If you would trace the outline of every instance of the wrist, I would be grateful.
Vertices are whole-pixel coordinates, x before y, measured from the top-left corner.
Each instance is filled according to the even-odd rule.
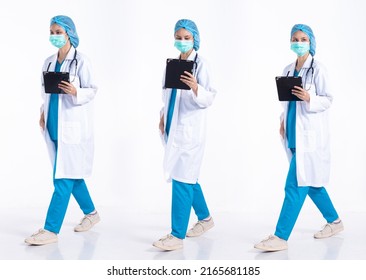
[[[194,89],[193,87],[192,90],[196,97],[198,93],[198,85],[196,85]]]

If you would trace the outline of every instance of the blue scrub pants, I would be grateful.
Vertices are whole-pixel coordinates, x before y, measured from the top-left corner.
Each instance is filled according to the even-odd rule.
[[[192,206],[198,218],[198,220],[202,220],[210,216],[210,214],[201,188],[198,183],[194,184],[190,184],[172,180],[172,199],[171,222],[172,231],[171,234],[176,237],[181,239],[185,238],[188,226],[191,209]],[[166,126],[166,132],[169,137],[170,128],[174,110],[177,89],[172,89],[167,115]]]
[[[192,206],[198,218],[198,220],[202,220],[210,216],[210,214],[200,185],[198,183],[194,184],[190,184],[172,180],[172,209],[171,216],[172,230],[171,234],[176,237],[181,239],[185,238],[188,226],[191,209]]]
[[[79,205],[84,214],[86,215],[94,211],[95,208],[89,193],[84,179],[69,179],[65,178],[57,179],[55,178],[56,162],[55,158],[54,170],[53,174],[54,192],[49,206],[45,223],[44,229],[59,234],[66,212],[71,194],[72,194]],[[56,158],[57,156],[57,141],[54,141],[56,149]]]
[[[298,185],[296,173],[296,153],[294,152],[291,160],[286,182],[285,191],[285,197],[279,218],[276,228],[275,235],[281,239],[288,240],[307,195],[310,197],[328,223],[331,223],[338,219],[338,215],[325,188],[323,187],[299,187]]]

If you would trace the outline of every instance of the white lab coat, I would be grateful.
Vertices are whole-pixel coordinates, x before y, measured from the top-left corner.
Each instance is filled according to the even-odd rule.
[[[327,185],[329,181],[330,169],[330,146],[328,112],[332,102],[332,97],[326,72],[324,66],[315,60],[313,64],[314,70],[314,76],[311,84],[311,69],[305,82],[305,75],[311,64],[312,56],[309,55],[299,75],[302,76],[303,85],[307,90],[311,86],[309,91],[310,97],[310,102],[300,101],[296,102],[296,152],[297,174],[298,186],[303,186],[322,187]],[[284,69],[283,75],[293,75],[296,63],[292,63]],[[281,117],[286,127],[288,107],[288,102],[282,102],[284,110]],[[290,161],[292,154],[288,147],[286,136],[283,142]]]
[[[196,78],[198,82],[198,91],[197,96],[190,90],[177,90],[174,111],[171,123],[169,138],[165,133],[162,135],[165,148],[165,152],[163,164],[164,172],[168,182],[172,179],[186,183],[195,184],[198,180],[204,152],[206,123],[206,110],[213,102],[216,92],[211,83],[207,62],[198,54],[197,63]],[[160,113],[164,115],[164,124],[166,124],[168,108],[172,89],[163,89],[163,98],[164,106]],[[196,53],[194,50],[189,56],[188,60],[194,60]],[[164,76],[163,85],[165,80]]]
[[[70,72],[70,81],[75,80],[71,83],[77,88],[77,96],[73,96],[68,94],[59,94],[58,119],[58,146],[56,167],[55,178],[63,178],[78,179],[90,176],[92,172],[94,149],[93,126],[93,101],[98,88],[94,85],[91,73],[91,65],[87,58],[78,51],[76,57],[78,61],[76,76],[74,80],[75,72],[75,60],[72,64],[71,69],[68,68],[74,56],[75,50],[72,46],[61,67],[61,71],[66,72]],[[45,93],[43,83],[43,75],[42,78],[42,95],[44,102],[41,108],[44,114],[46,125],[43,132],[49,153],[51,164],[54,165],[56,156],[54,143],[51,140],[47,128],[47,124],[50,95]],[[49,71],[54,71],[57,59],[57,54],[46,59],[43,66],[43,71],[46,71],[50,62]]]

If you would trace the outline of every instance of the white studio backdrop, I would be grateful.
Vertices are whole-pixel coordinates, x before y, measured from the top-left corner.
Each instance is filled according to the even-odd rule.
[[[0,3],[1,49],[1,93],[0,114],[2,131],[0,141],[0,204],[2,208],[47,207],[53,191],[51,166],[39,128],[40,86],[41,67],[45,58],[57,51],[48,41],[50,17],[61,14],[68,15],[74,20],[80,39],[79,51],[90,57],[99,90],[95,102],[95,135],[96,139],[94,173],[87,181],[92,196],[97,207],[114,207],[121,212],[161,213],[170,211],[171,186],[164,181],[162,168],[163,150],[158,134],[159,113],[161,106],[161,82],[166,58],[179,55],[173,44],[173,30],[177,19],[188,18],[195,21],[201,34],[201,46],[199,53],[209,61],[218,95],[208,114],[207,144],[200,181],[212,212],[279,212],[283,197],[283,188],[289,166],[278,135],[281,107],[277,99],[274,77],[281,74],[284,67],[296,59],[289,46],[290,30],[295,23],[305,23],[312,27],[317,39],[317,59],[327,67],[333,85],[334,103],[331,109],[332,139],[332,164],[331,183],[328,190],[338,211],[366,211],[366,140],[364,120],[365,88],[363,84],[366,72],[363,51],[366,41],[364,34],[366,2],[359,0],[337,0],[296,2],[292,0],[275,1],[267,0],[188,0],[184,1],[144,0],[82,0],[38,1],[14,0]],[[309,203],[304,206],[311,212],[315,207]]]

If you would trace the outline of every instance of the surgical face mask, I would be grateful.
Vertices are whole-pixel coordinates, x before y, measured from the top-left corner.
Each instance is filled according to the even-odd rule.
[[[292,50],[296,53],[298,57],[300,57],[306,54],[310,49],[310,43],[308,42],[291,42],[291,50]]]
[[[194,44],[193,41],[187,40],[175,40],[175,42],[174,46],[182,53],[186,53],[193,48]]]
[[[62,48],[66,43],[67,41],[65,37],[65,35],[61,34],[59,35],[50,35],[49,41],[50,41],[52,45],[58,48]]]

